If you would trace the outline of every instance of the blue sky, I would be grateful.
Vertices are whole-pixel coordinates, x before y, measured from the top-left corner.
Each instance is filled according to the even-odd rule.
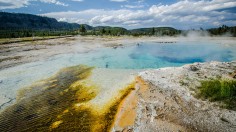
[[[0,0],[0,11],[23,13],[27,13],[34,14],[56,18],[57,20],[78,23],[85,23],[94,26],[102,25],[115,26],[121,26],[129,29],[142,27],[165,26],[169,26],[180,29],[184,29],[201,28],[199,27],[207,28],[216,27],[225,24],[229,26],[236,26],[236,0]]]

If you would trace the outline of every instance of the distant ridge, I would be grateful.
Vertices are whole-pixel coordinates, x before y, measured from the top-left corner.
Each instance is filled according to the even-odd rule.
[[[60,30],[77,29],[81,26],[80,25],[75,23],[59,22],[54,18],[52,18],[41,16],[29,14],[18,13],[14,13],[0,12],[0,29],[2,30],[6,30],[13,29],[11,30],[24,29],[43,30],[49,30],[47,29],[54,30],[52,29]]]
[[[11,30],[9,29],[16,30],[26,29],[39,30],[46,30],[50,29],[59,30],[68,30],[79,29],[81,24],[64,22],[58,22],[55,18],[51,18],[43,16],[28,14],[20,13],[16,13],[0,12],[0,29],[3,30]],[[87,30],[96,30],[96,31],[104,29],[105,30],[119,30],[123,32],[141,33],[148,32],[152,30],[152,28],[143,28],[128,30],[122,27],[101,26],[93,27],[87,24],[83,24]],[[169,27],[155,27],[155,30],[176,31],[176,29]]]

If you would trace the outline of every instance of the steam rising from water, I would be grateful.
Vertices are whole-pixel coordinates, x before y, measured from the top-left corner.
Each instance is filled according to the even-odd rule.
[[[190,31],[186,31],[181,34],[180,37],[184,37],[188,39],[192,39],[196,40],[198,38],[205,37],[207,39],[211,39],[212,35],[207,31],[201,30],[188,30]],[[227,32],[221,35],[216,36],[218,37],[230,37],[234,36],[229,32]]]

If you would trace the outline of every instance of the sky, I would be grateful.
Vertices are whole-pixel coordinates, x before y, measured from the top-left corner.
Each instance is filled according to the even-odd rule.
[[[59,21],[64,21],[74,23],[84,24],[88,24],[92,26],[120,26],[129,29],[139,28],[144,27],[161,27],[165,26],[172,27],[179,29],[191,29],[208,28],[217,27],[223,25],[232,26],[236,26],[236,0],[0,0],[0,11],[6,12],[25,13],[33,14],[55,18]]]

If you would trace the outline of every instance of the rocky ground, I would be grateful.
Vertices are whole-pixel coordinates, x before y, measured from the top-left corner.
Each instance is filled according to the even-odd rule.
[[[195,92],[200,85],[201,85],[200,80],[205,80],[211,78],[220,78],[235,79],[232,75],[236,69],[236,62],[223,63],[219,62],[211,62],[209,63],[195,63],[191,65],[186,65],[182,67],[174,68],[163,68],[161,69],[144,71],[139,74],[141,81],[140,80],[136,86],[136,91],[129,96],[119,112],[120,113],[119,117],[125,116],[122,118],[126,120],[127,113],[134,113],[135,117],[133,121],[127,125],[120,125],[119,120],[114,127],[114,131],[138,131],[142,132],[165,131],[209,131],[220,132],[225,131],[232,132],[236,132],[236,111],[219,108],[219,104],[195,98]],[[136,103],[128,103],[132,101]],[[129,108],[131,104],[133,107]],[[120,122],[122,122],[121,118]]]

